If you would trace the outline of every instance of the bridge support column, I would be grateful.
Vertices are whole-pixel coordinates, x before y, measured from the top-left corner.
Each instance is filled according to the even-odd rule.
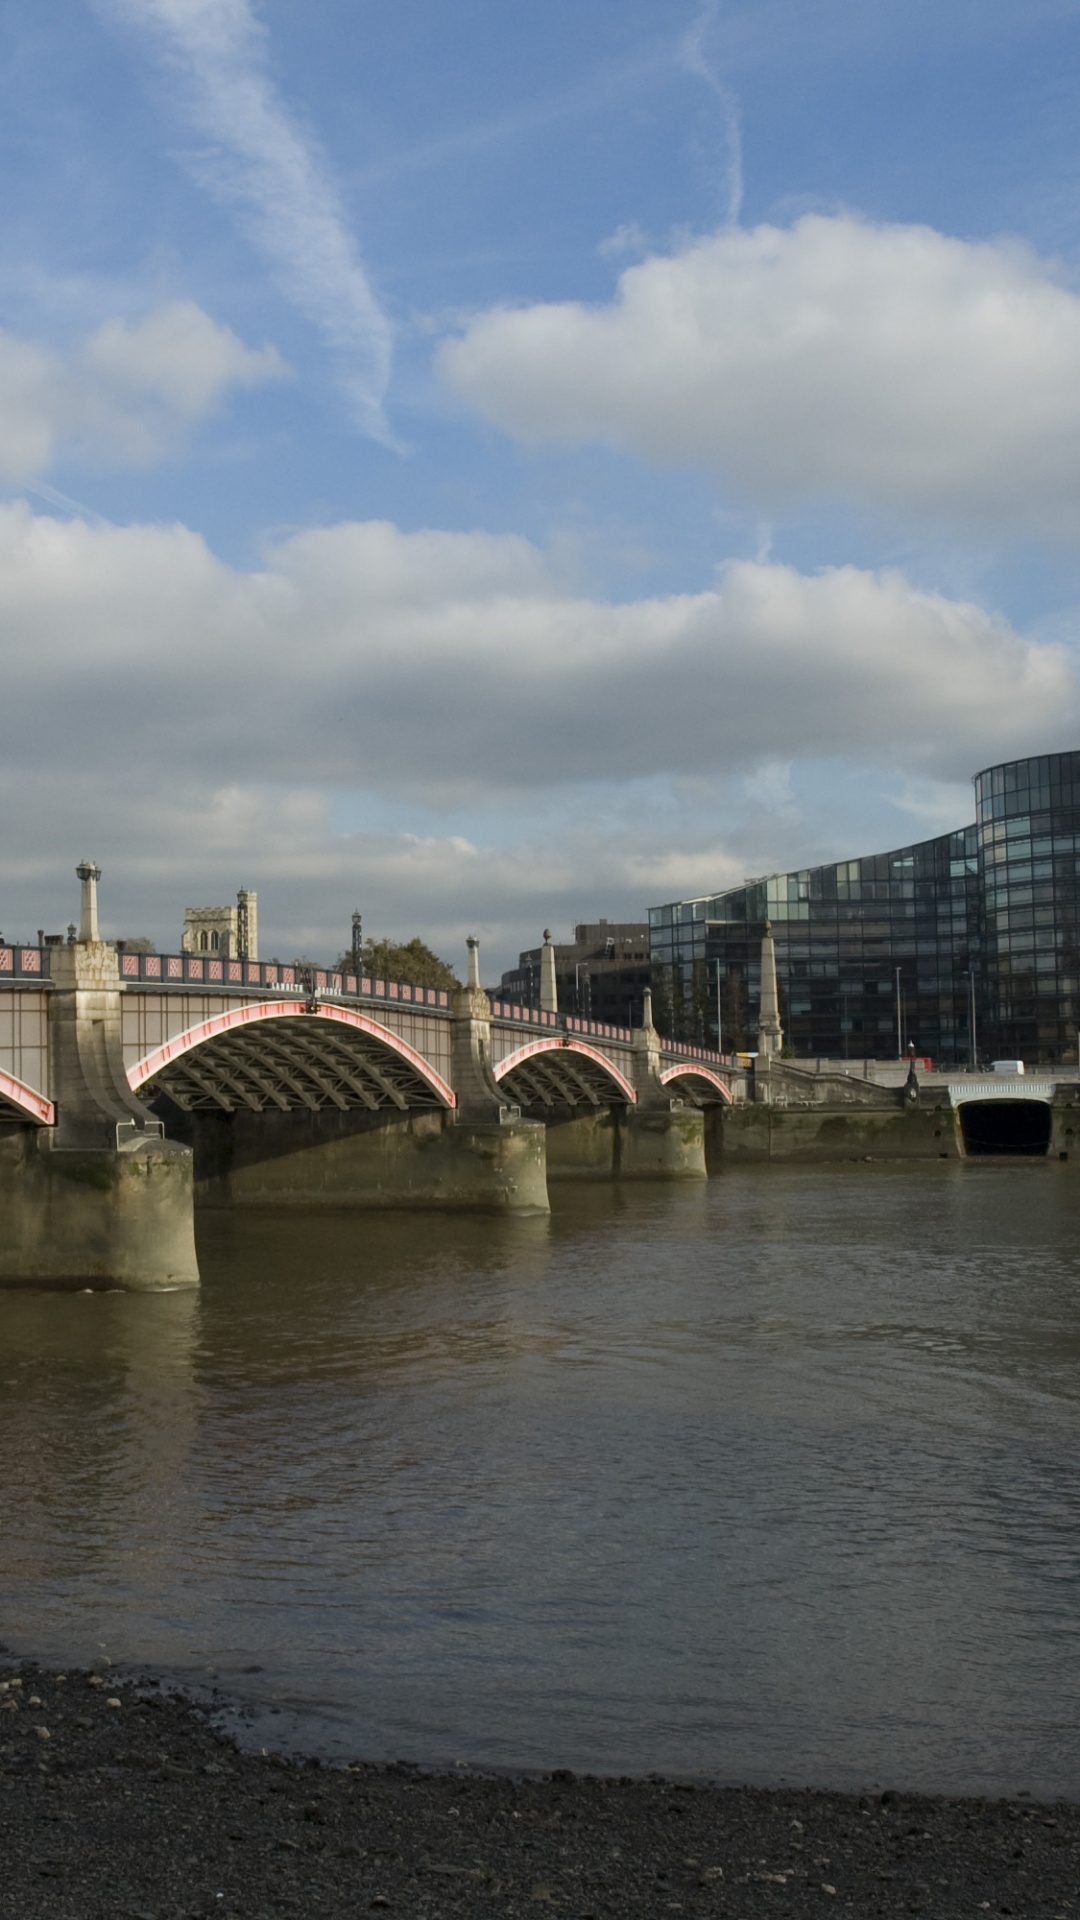
[[[701,1110],[672,1097],[661,1082],[661,1038],[653,1024],[651,991],[645,989],[643,1026],[634,1032],[634,1083],[638,1098],[636,1106],[624,1109],[620,1115],[618,1170],[621,1179],[645,1178],[669,1180],[706,1178],[704,1115]]]
[[[668,1099],[666,1106],[627,1108],[620,1115],[618,1178],[623,1179],[657,1179],[666,1180],[707,1178],[705,1159],[704,1116],[700,1109],[687,1105],[679,1105]]]
[[[470,937],[468,984],[452,995],[452,1083],[458,1101],[453,1124],[444,1134],[444,1155],[448,1163],[448,1187],[462,1196],[455,1204],[498,1211],[549,1212],[546,1161],[546,1129],[542,1123],[522,1119],[518,1108],[506,1106],[492,1069],[490,1001],[480,986],[478,942]]]
[[[0,1130],[0,1286],[91,1287],[153,1292],[198,1284],[193,1231],[192,1163],[190,1153],[170,1142],[143,1136],[117,1149],[58,1147],[55,1129],[13,1128]]]
[[[0,1147],[0,1284],[91,1285],[150,1291],[198,1284],[193,1221],[193,1165],[191,1151],[164,1139],[161,1124],[131,1093],[124,1068],[120,1032],[120,979],[116,950],[96,938],[96,867],[85,861],[78,871],[83,883],[83,932],[93,936],[52,951],[52,989],[49,1001],[50,1092],[57,1112],[55,1127],[3,1129]]]

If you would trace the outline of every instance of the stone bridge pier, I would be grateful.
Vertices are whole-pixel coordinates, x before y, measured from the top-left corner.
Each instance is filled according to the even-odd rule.
[[[109,1286],[152,1291],[198,1284],[193,1217],[193,1163],[190,1149],[165,1139],[163,1125],[130,1090],[120,1042],[120,977],[116,949],[98,939],[96,900],[98,869],[86,861],[77,869],[84,888],[79,941],[54,951],[48,1014],[51,1093],[44,1117],[53,1123],[37,1127],[0,1125],[0,1282],[30,1282],[61,1287]]]
[[[704,1110],[687,1097],[687,1084],[673,1085],[674,1075],[665,1065],[663,1041],[652,1023],[651,993],[645,989],[644,1025],[627,1036],[630,1045],[618,1064],[589,1057],[592,1050],[569,1033],[547,1051],[543,1042],[532,1042],[502,1062],[499,1071],[500,1085],[523,1105],[524,1110],[545,1120],[547,1135],[548,1181],[603,1179],[687,1180],[706,1177],[705,1148],[706,1122]]]

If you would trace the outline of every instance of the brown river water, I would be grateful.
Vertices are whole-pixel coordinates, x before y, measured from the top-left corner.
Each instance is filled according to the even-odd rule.
[[[790,1783],[1080,1795],[1080,1176],[1070,1164],[979,1162],[732,1172],[700,1188],[558,1188],[551,1220],[392,1216],[216,1215],[201,1218],[199,1295],[0,1293],[0,1640],[19,1654],[82,1662],[98,1655],[248,1704],[251,1740],[340,1757]]]

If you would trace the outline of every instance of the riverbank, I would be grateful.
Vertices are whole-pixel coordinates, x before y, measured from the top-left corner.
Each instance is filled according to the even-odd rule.
[[[0,1911],[23,1920],[194,1920],[211,1915],[263,1920],[293,1913],[320,1920],[384,1911],[426,1920],[472,1915],[650,1916],[683,1913],[747,1920],[784,1913],[923,1914],[930,1920],[990,1914],[1075,1917],[1080,1911],[1080,1807],[1036,1803],[680,1786],[662,1781],[601,1780],[558,1773],[537,1781],[364,1765],[342,1769],[242,1752],[187,1701],[98,1672],[53,1673],[25,1662],[0,1669]]]

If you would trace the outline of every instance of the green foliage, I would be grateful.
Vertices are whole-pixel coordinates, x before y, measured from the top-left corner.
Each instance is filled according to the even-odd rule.
[[[460,984],[450,967],[442,960],[417,936],[406,942],[398,942],[388,939],[366,941],[362,948],[363,970],[369,976],[427,987],[452,990]],[[354,962],[350,949],[335,963],[339,971],[352,971]]]

